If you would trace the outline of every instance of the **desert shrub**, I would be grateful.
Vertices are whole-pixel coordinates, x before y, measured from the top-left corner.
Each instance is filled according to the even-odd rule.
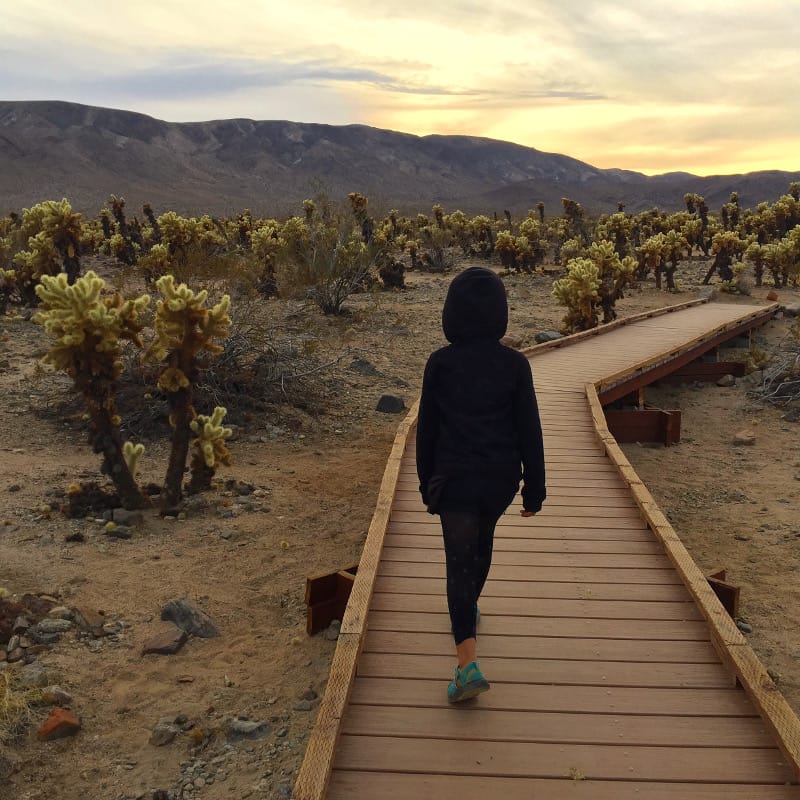
[[[383,246],[375,241],[365,242],[361,225],[349,215],[325,202],[322,212],[313,214],[310,219],[291,217],[283,224],[279,236],[281,246],[277,255],[279,284],[284,295],[309,296],[324,314],[340,314],[347,298],[370,282],[372,269]],[[316,206],[323,205],[319,198]]]
[[[590,329],[597,326],[599,319],[598,309],[600,298],[599,292],[600,282],[600,274],[598,268],[590,259],[581,257],[570,260],[567,264],[567,276],[554,282],[552,294],[558,303],[567,307],[568,311],[562,321],[562,329],[569,333]]]

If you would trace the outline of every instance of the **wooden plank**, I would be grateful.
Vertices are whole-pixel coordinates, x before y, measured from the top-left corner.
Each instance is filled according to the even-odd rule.
[[[555,659],[574,661],[641,662],[696,664],[719,664],[719,657],[710,642],[577,638],[504,635],[487,634],[481,624],[479,644],[481,658],[492,657],[498,658]],[[453,646],[453,637],[447,633],[406,632],[369,630],[364,645],[364,652],[389,654],[436,655],[448,652]]]
[[[612,541],[656,541],[649,528],[579,528],[533,527],[525,520],[520,519],[519,524],[504,524],[501,531],[496,534],[497,538],[511,538],[568,541],[572,540],[581,541],[597,540]],[[412,522],[391,521],[387,529],[387,533],[403,533],[423,535],[435,535],[441,537],[441,526],[437,516],[428,515],[419,520]]]
[[[692,602],[658,602],[583,600],[528,598],[485,597],[482,602],[488,614],[511,615],[533,618],[540,617],[580,617],[598,619],[696,620],[703,618]],[[446,608],[446,597],[430,595],[411,595],[382,593],[373,595],[373,610],[419,612],[440,612]]]
[[[656,569],[642,570],[597,568],[547,567],[492,566],[489,578],[492,581],[518,581],[523,580],[561,583],[565,582],[622,584],[626,583],[645,584],[666,584],[681,585],[680,578],[673,569],[655,570]],[[444,564],[434,564],[403,562],[382,562],[379,568],[378,575],[385,576],[443,578],[445,574]]]
[[[793,779],[776,749],[656,747],[563,744],[502,742],[458,741],[385,737],[379,739],[343,734],[336,762],[337,769],[371,770],[456,775],[485,775],[554,778],[563,778],[578,774],[587,779],[764,783],[783,783]]]
[[[687,601],[691,599],[683,585],[623,584],[585,584],[525,581],[502,581],[491,578],[484,588],[482,597],[513,597],[579,599],[625,600],[642,602],[655,601]],[[401,594],[440,595],[444,592],[444,575],[440,578],[402,577],[381,576],[376,580],[375,593],[381,592]]]
[[[743,691],[735,688],[714,689],[680,688],[535,685],[503,683],[494,681],[490,691],[481,696],[479,704],[471,705],[467,710],[477,707],[484,710],[536,711],[638,715],[657,715],[667,712],[671,715],[690,718],[699,716],[710,717],[755,718],[757,714]],[[360,676],[355,681],[350,700],[351,704],[378,706],[410,706],[420,708],[442,708],[444,701],[443,680],[409,680],[405,678],[375,678]]]
[[[732,684],[729,676],[720,665],[706,664],[679,664],[598,662],[534,659],[500,659],[481,657],[481,667],[493,686],[498,683],[592,686],[612,687],[616,686],[665,688],[730,688]],[[415,680],[438,680],[444,687],[453,674],[454,656],[412,655],[399,654],[390,659],[381,654],[364,653],[359,660],[358,676],[392,678],[400,674],[407,676],[413,675]]]
[[[497,566],[572,567],[610,568],[639,570],[660,569],[668,568],[670,561],[662,554],[611,554],[577,553],[527,552],[518,551],[514,552],[499,551],[493,554],[492,564]],[[388,562],[398,561],[418,563],[444,563],[445,557],[443,548],[414,548],[392,547],[387,544],[383,553],[383,561]]]
[[[483,612],[479,633],[531,637],[572,638],[639,639],[658,641],[710,641],[708,629],[703,621],[669,620],[631,620],[554,617],[537,617],[534,622],[530,618],[513,615],[488,614]],[[451,624],[444,606],[440,612],[372,611],[370,615],[370,630],[384,630],[418,632],[434,632],[450,634]]]
[[[605,520],[599,520],[592,517],[583,517],[574,515],[562,516],[542,513],[527,519],[525,525],[534,528],[554,527],[559,529],[572,528],[588,528],[611,527],[611,525],[601,525]],[[417,522],[428,523],[431,517],[425,510],[413,511],[401,511],[392,511],[390,519],[394,522]],[[640,516],[613,517],[613,527],[637,530],[646,530],[647,526]],[[498,527],[503,527],[507,525],[519,525],[519,515],[506,514],[498,521]]]
[[[513,537],[495,537],[493,544],[493,552],[587,553],[592,554],[640,554],[658,555],[663,554],[663,547],[654,541],[636,541],[632,542],[616,540],[609,541],[597,540],[585,541]],[[403,548],[444,549],[440,531],[421,534],[386,534],[385,547]]]
[[[458,742],[479,739],[486,742],[515,742],[650,746],[655,747],[746,748],[775,750],[774,744],[759,718],[693,717],[671,716],[664,710],[658,715],[635,715],[529,711],[523,712],[470,707],[460,714],[447,707],[429,708],[352,705],[343,721],[343,733],[360,736],[429,739],[443,739]]]
[[[797,800],[798,790],[790,786],[755,784],[736,786],[729,783],[664,783],[633,781],[617,782],[562,778],[553,780],[520,778],[419,774],[390,772],[381,774],[368,771],[336,770],[332,778],[330,800],[429,800],[546,800]]]

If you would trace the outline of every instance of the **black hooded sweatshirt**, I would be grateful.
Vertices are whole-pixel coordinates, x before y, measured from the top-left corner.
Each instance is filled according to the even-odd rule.
[[[425,369],[417,428],[417,468],[423,502],[436,514],[436,492],[431,487],[460,477],[508,479],[509,485],[523,479],[522,499],[525,510],[539,512],[546,495],[542,432],[529,362],[522,354],[503,345],[498,341],[506,334],[508,315],[505,286],[492,271],[481,268],[469,268],[451,282],[442,313],[443,330],[450,344],[431,354]]]

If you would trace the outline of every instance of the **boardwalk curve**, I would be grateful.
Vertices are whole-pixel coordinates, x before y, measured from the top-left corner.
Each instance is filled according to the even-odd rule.
[[[540,515],[522,520],[513,505],[498,524],[492,570],[481,601],[480,662],[492,684],[491,691],[465,707],[448,707],[443,689],[454,662],[444,588],[445,566],[438,519],[427,514],[417,492],[413,435],[416,406],[401,424],[391,453],[331,668],[329,682],[294,791],[295,800],[346,798],[486,800],[490,798],[708,800],[783,800],[800,797],[800,724],[606,428],[601,402],[609,402],[769,319],[776,308],[694,302],[629,319],[529,350],[545,436],[548,498]]]

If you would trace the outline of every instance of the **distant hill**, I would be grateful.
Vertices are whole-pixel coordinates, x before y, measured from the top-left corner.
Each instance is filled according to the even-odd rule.
[[[680,172],[651,177],[629,171],[597,168],[564,155],[546,153],[511,143],[469,136],[417,136],[358,125],[340,126],[240,119],[193,123],[169,123],[140,114],[55,101],[51,102],[0,102],[0,215],[44,200],[67,197],[77,209],[95,215],[111,193],[125,198],[132,214],[149,201],[158,214],[170,208],[184,214],[230,214],[249,208],[259,215],[281,216],[299,211],[301,201],[322,189],[335,199],[355,190],[367,195],[376,214],[395,207],[405,212],[427,210],[438,201],[449,211],[459,208],[467,213],[522,213],[542,200],[549,214],[561,213],[560,198],[566,196],[580,202],[590,213],[614,211],[621,200],[632,213],[656,206],[670,211],[682,208],[686,191],[701,193],[714,211],[736,190],[744,207],[777,199],[800,174],[776,171],[704,178]]]

